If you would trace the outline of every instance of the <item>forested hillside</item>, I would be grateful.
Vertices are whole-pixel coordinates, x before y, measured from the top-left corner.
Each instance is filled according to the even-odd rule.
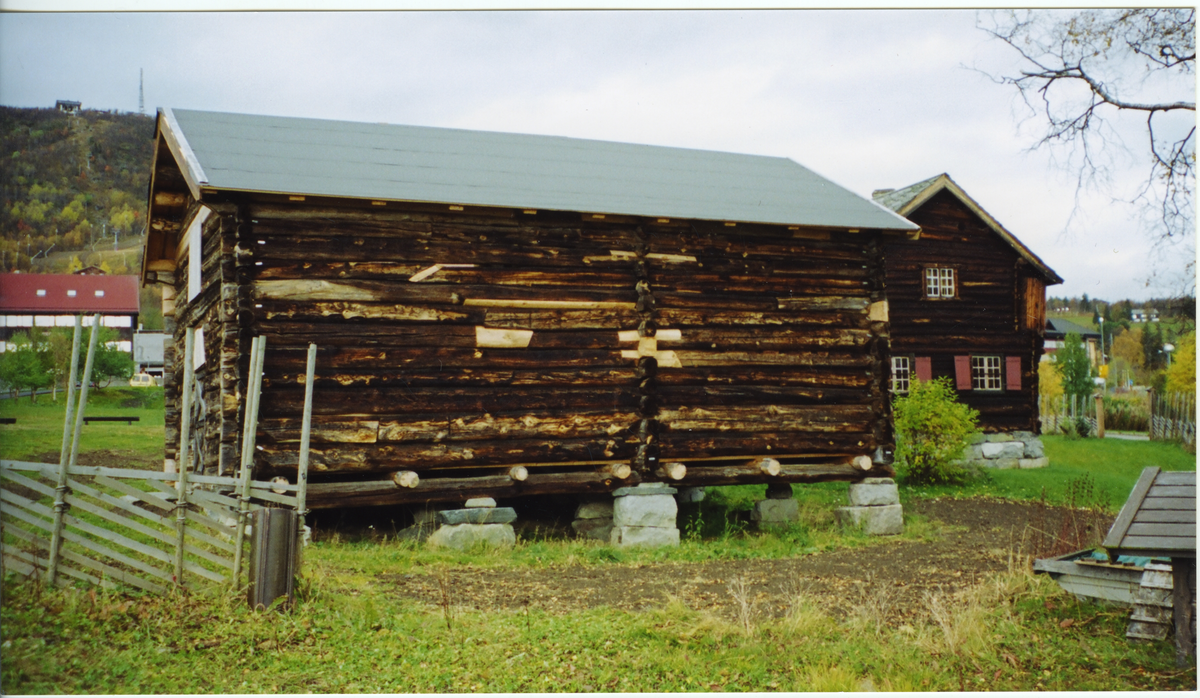
[[[0,156],[5,164],[0,170],[0,268],[9,271],[66,271],[71,264],[102,264],[114,273],[136,273],[138,265],[137,243],[143,234],[155,119],[146,115],[85,110],[74,116],[47,109],[0,107]],[[102,254],[120,249],[126,251],[116,255]]]

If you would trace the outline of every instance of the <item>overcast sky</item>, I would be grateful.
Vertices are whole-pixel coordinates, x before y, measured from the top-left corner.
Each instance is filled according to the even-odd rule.
[[[1088,193],[1069,228],[1075,197],[1075,181],[1044,152],[1028,152],[1040,132],[1010,88],[997,85],[981,71],[997,74],[1014,69],[1014,52],[976,28],[976,12],[968,10],[505,12],[0,14],[0,105],[51,108],[58,99],[79,100],[85,108],[138,111],[139,68],[144,70],[144,110],[168,107],[543,134],[785,156],[866,197],[877,188],[898,188],[944,172],[1066,280],[1047,293],[1138,300],[1177,293],[1184,260],[1195,258],[1194,245],[1156,250],[1137,225],[1137,210]],[[1134,182],[1144,168],[1131,158],[1115,179]],[[1126,145],[1140,153],[1139,118],[1126,133]]]

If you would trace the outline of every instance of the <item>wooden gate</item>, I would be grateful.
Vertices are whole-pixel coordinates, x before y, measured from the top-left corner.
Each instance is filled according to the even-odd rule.
[[[245,508],[238,495],[243,483],[238,478],[178,474],[138,470],[80,466],[69,466],[57,545],[55,501],[59,465],[0,460],[0,544],[4,571],[43,578],[64,586],[78,580],[107,587],[123,585],[160,593],[172,586],[194,589],[207,584],[237,587],[245,558],[246,528],[238,525],[244,513],[263,506],[296,507],[295,485],[251,481]]]

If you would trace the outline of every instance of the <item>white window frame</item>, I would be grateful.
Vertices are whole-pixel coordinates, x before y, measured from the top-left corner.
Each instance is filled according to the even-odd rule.
[[[995,355],[972,355],[970,359],[972,390],[998,392],[1004,390],[1004,362],[1001,356]]]
[[[931,299],[952,299],[957,297],[957,278],[956,269],[952,267],[942,267],[930,266],[924,268],[924,289],[925,297]]]
[[[891,359],[891,375],[890,380],[891,388],[891,392],[895,394],[908,394],[913,376],[913,362],[911,357],[907,356],[893,356]]]

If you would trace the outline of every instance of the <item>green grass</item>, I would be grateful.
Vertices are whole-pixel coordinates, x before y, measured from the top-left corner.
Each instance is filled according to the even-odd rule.
[[[1124,638],[1126,614],[1074,601],[1047,578],[1019,571],[1000,576],[960,600],[931,598],[928,615],[894,627],[860,616],[841,619],[828,616],[799,594],[784,617],[748,616],[745,621],[719,618],[672,601],[644,613],[606,607],[552,615],[535,608],[477,611],[421,604],[390,584],[348,573],[315,549],[310,552],[305,597],[290,614],[249,612],[241,598],[196,595],[158,597],[76,589],[50,591],[8,578],[0,618],[5,626],[2,678],[5,691],[24,693],[331,693],[675,691],[1046,690],[1194,690],[1196,669],[1176,670],[1169,643],[1132,644]]]
[[[163,389],[159,388],[133,388],[126,386],[111,386],[106,388],[90,390],[85,416],[136,416],[140,420],[132,424],[118,423],[97,423],[83,426],[81,433],[81,452],[108,451],[124,460],[123,467],[161,467],[164,435]],[[12,460],[39,460],[38,455],[53,454],[51,462],[57,462],[61,447],[66,397],[61,391],[56,402],[48,395],[39,396],[35,404],[28,397],[0,400],[0,416],[17,418],[13,425],[0,425],[0,458]]]
[[[1043,493],[1048,504],[1069,505],[1074,482],[1090,479],[1095,493],[1095,501],[1074,504],[1096,504],[1115,513],[1125,501],[1145,466],[1157,466],[1164,470],[1196,470],[1196,456],[1173,443],[1109,439],[1070,439],[1060,436],[1043,436],[1042,440],[1050,463],[1048,467],[1038,469],[986,470],[982,476],[963,486],[942,486],[901,487],[901,497],[952,497],[965,498],[981,496],[1016,500],[1041,500]]]

